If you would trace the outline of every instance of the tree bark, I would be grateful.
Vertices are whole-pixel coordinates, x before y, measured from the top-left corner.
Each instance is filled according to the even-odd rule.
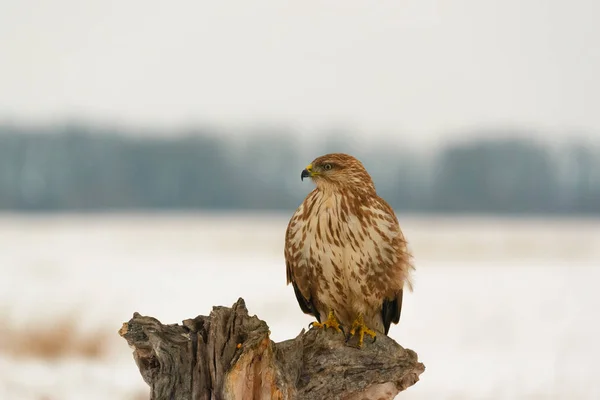
[[[414,351],[402,347],[389,337],[380,334],[372,344],[367,337],[361,350],[346,344],[343,334],[319,329],[303,330],[296,338],[277,343],[270,341],[268,324],[254,316],[249,316],[244,300],[240,298],[232,307],[214,307],[210,315],[186,320],[181,324],[164,325],[156,319],[135,313],[130,321],[124,324],[119,331],[133,350],[133,357],[145,382],[150,385],[150,400],[265,400],[270,399],[285,400],[292,399],[315,400],[335,399],[346,400],[379,400],[392,399],[400,392],[415,384],[425,369]]]

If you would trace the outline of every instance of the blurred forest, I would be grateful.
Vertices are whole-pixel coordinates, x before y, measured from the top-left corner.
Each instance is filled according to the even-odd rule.
[[[544,214],[600,213],[600,150],[583,143],[571,143],[566,146],[552,146],[548,143],[519,139],[519,132],[510,132],[501,136],[514,138],[455,142],[442,146],[433,153],[421,152],[395,142],[379,142],[367,145],[353,145],[350,136],[323,133],[322,137],[309,144],[303,143],[291,133],[272,130],[252,135],[224,135],[216,129],[194,129],[169,135],[149,134],[80,124],[31,127],[5,124],[0,126],[0,210],[25,211],[87,211],[147,209],[293,210],[312,188],[311,182],[300,182],[300,170],[317,156],[334,151],[350,152],[363,162],[373,177],[379,193],[398,211],[413,212]]]

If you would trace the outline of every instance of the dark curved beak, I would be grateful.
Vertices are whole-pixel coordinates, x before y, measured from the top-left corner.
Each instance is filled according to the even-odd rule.
[[[309,177],[310,177],[310,174],[308,170],[307,169],[303,169],[305,170],[302,170],[301,175],[301,180],[303,181],[304,178]]]

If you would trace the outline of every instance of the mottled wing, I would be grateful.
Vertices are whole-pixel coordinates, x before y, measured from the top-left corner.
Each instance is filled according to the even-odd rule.
[[[297,235],[302,235],[302,226],[304,225],[303,214],[303,205],[301,205],[292,217],[289,223],[286,231],[284,252],[286,263],[286,276],[287,284],[292,284],[296,298],[301,309],[305,313],[314,316],[320,323],[320,316],[313,301],[309,271],[307,270],[306,266],[301,264],[299,241]]]
[[[411,255],[408,250],[406,241],[402,232],[395,214],[390,205],[378,196],[374,203],[374,207],[385,214],[385,219],[388,223],[387,230],[389,237],[389,241],[382,241],[391,245],[392,255],[391,262],[385,267],[391,269],[389,276],[393,276],[394,280],[398,280],[401,282],[388,282],[390,287],[397,287],[391,293],[387,291],[386,296],[383,301],[381,313],[384,327],[384,333],[387,334],[392,323],[396,324],[399,323],[402,308],[403,292],[403,286],[405,282],[409,288],[413,288],[410,279],[410,271],[414,268],[411,262]]]

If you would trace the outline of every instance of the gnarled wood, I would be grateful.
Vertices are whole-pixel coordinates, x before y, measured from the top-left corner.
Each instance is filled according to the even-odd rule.
[[[392,399],[401,391],[415,384],[426,367],[418,361],[416,352],[403,348],[387,336],[379,336],[373,344],[367,340],[362,350],[346,345],[343,334],[317,329],[303,330],[296,338],[278,343],[270,341],[268,324],[254,316],[249,316],[244,300],[240,298],[231,308],[215,306],[209,316],[201,316],[183,321],[182,325],[163,325],[157,319],[134,313],[133,318],[118,331],[132,348],[135,361],[145,382],[150,386],[150,400],[176,399],[181,400],[286,400],[290,399],[319,400],[333,399],[350,400]]]

